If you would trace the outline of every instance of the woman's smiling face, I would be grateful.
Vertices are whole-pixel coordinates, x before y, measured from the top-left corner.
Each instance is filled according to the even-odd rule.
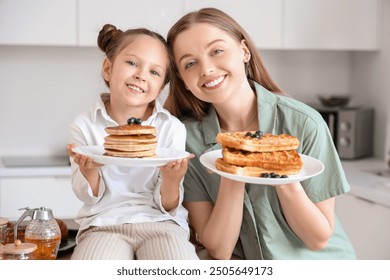
[[[218,103],[223,102],[233,94],[238,92],[246,78],[244,62],[246,56],[249,52],[244,42],[238,42],[231,37],[228,33],[212,25],[205,23],[199,23],[192,26],[179,34],[176,38],[173,48],[175,61],[182,79],[190,91],[198,98],[203,101],[213,103]]]

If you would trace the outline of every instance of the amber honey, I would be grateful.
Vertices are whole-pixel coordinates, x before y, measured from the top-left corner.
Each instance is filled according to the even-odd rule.
[[[60,243],[61,236],[55,236],[54,238],[41,240],[43,239],[37,239],[25,238],[25,242],[33,243],[37,245],[37,249],[33,252],[34,259],[39,260],[52,260],[56,259]]]

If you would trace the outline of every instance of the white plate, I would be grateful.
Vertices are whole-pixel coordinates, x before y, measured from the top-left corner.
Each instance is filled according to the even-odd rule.
[[[301,171],[295,175],[289,175],[288,178],[265,178],[259,177],[241,176],[225,172],[218,170],[215,166],[215,162],[217,158],[221,158],[222,156],[221,149],[213,151],[203,154],[200,158],[200,162],[208,169],[213,172],[229,179],[248,183],[266,185],[272,185],[287,184],[302,181],[320,174],[324,170],[324,166],[322,162],[316,159],[306,155],[300,154],[303,164]]]
[[[158,147],[156,150],[156,158],[127,158],[115,157],[103,155],[105,151],[103,146],[97,146],[81,146],[73,148],[73,152],[87,156],[92,159],[97,163],[108,165],[129,166],[153,166],[155,167],[162,166],[170,162],[187,157],[189,154],[188,152],[174,149],[160,148]]]

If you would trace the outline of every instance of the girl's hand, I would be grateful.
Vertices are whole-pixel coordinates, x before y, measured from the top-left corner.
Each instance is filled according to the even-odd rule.
[[[164,166],[160,167],[160,171],[161,175],[164,180],[164,181],[169,182],[173,184],[179,184],[181,180],[185,174],[188,168],[188,161],[196,156],[192,155],[194,154],[190,154],[187,158],[180,159],[169,163]]]
[[[95,169],[100,167],[104,165],[95,162],[90,158],[84,155],[78,154],[72,151],[73,148],[77,146],[76,144],[68,144],[66,147],[68,155],[73,158],[74,162],[79,165],[80,170],[86,170]]]

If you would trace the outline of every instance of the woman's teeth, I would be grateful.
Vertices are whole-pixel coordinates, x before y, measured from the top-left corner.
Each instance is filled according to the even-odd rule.
[[[219,84],[224,80],[224,76],[222,76],[217,79],[211,82],[205,84],[205,86],[209,88],[209,87],[213,87]]]
[[[128,85],[128,89],[129,88],[135,91],[142,93],[145,91],[140,88],[133,85]]]

